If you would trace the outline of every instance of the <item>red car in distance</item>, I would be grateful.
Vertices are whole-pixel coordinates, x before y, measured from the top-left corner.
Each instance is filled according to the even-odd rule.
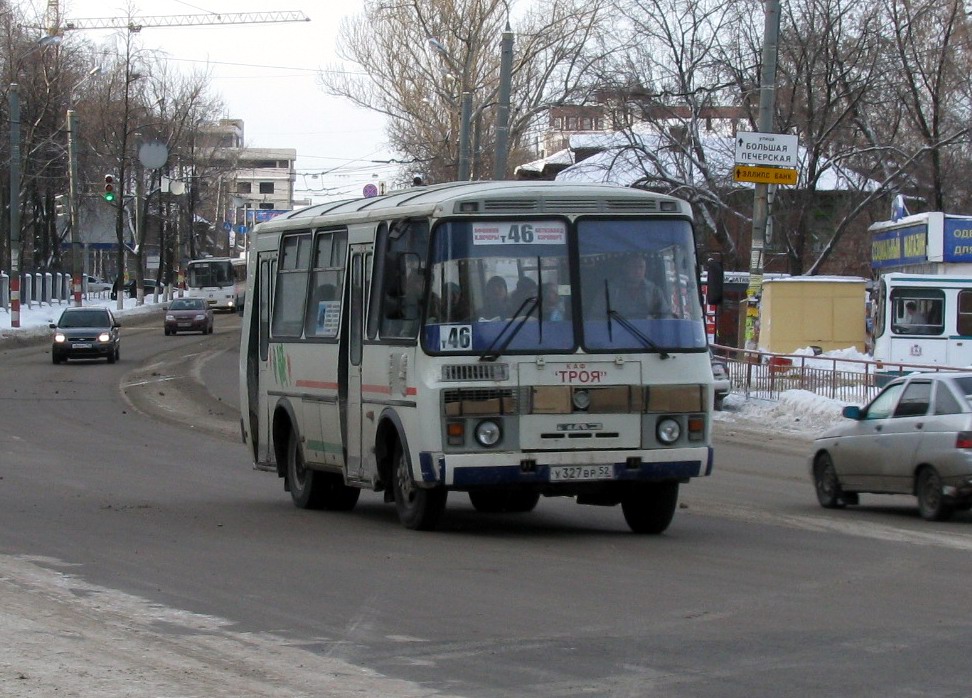
[[[208,305],[205,299],[197,298],[183,298],[172,300],[165,313],[164,324],[165,335],[174,335],[181,331],[195,331],[209,334],[213,334],[214,318],[213,311]]]

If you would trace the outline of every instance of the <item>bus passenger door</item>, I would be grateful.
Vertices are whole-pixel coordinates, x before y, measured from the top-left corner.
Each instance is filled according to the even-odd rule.
[[[269,334],[272,298],[277,258],[277,252],[259,253],[253,287],[254,301],[248,309],[247,319],[244,323],[244,330],[247,334],[246,353],[240,359],[245,366],[245,378],[248,428],[254,451],[254,459],[257,464],[269,464],[273,459],[271,449],[269,403],[266,388],[272,384],[273,367],[269,349]]]
[[[355,479],[361,477],[363,470],[363,459],[361,439],[362,425],[362,359],[364,324],[364,305],[365,283],[364,262],[368,245],[353,245],[350,249],[351,255],[349,292],[350,296],[348,341],[346,345],[348,359],[343,363],[347,373],[339,378],[346,388],[342,424],[344,428],[343,440],[346,447],[346,466],[349,479]]]

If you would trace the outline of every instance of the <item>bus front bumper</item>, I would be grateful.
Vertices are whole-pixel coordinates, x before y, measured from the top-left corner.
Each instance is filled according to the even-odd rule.
[[[708,446],[690,448],[649,450],[565,452],[496,452],[465,454],[450,454],[423,452],[419,454],[422,482],[428,485],[439,484],[451,489],[463,490],[494,486],[531,485],[542,487],[569,488],[573,485],[584,486],[617,482],[652,482],[676,480],[683,481],[695,477],[710,475],[713,467],[713,449]]]

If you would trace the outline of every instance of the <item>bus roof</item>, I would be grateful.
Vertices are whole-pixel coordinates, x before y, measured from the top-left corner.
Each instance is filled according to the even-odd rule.
[[[307,225],[324,224],[334,217],[367,219],[409,215],[411,211],[433,207],[441,210],[442,215],[460,213],[459,203],[476,204],[475,213],[493,212],[497,214],[534,214],[547,212],[568,213],[613,213],[624,214],[661,212],[660,201],[669,202],[666,213],[678,213],[691,218],[691,208],[673,196],[607,184],[579,184],[542,181],[485,181],[481,182],[454,182],[396,191],[383,196],[328,202],[281,214],[257,226],[253,232],[270,232],[278,228],[291,228],[296,221],[306,221]]]

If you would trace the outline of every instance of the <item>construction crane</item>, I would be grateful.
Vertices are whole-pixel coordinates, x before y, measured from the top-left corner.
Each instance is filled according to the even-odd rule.
[[[283,11],[240,13],[213,13],[159,16],[61,19],[60,13],[59,0],[48,0],[44,29],[52,36],[60,36],[66,31],[89,29],[126,29],[133,34],[146,27],[194,26],[290,22],[305,22],[311,20],[301,11]]]

